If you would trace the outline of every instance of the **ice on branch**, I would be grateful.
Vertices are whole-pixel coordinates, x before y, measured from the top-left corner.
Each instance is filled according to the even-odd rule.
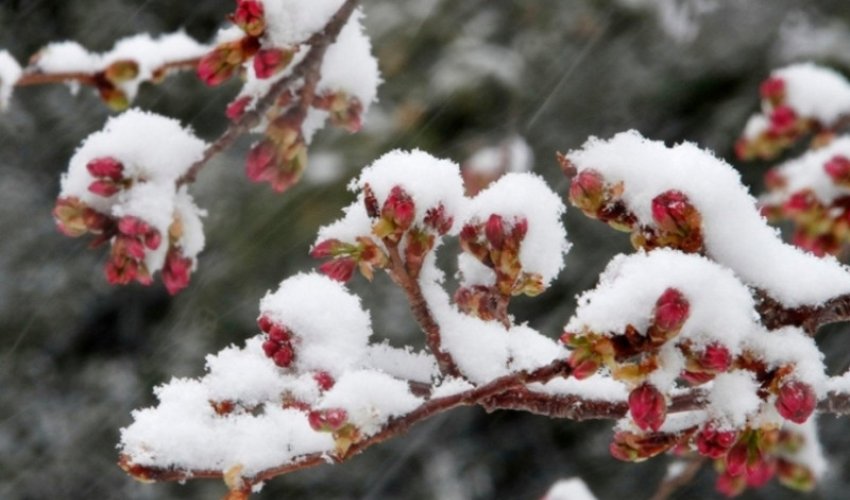
[[[193,68],[196,60],[210,50],[210,46],[201,44],[181,31],[154,38],[147,34],[141,34],[118,40],[112,49],[103,53],[90,52],[76,42],[70,41],[51,43],[36,54],[27,69],[25,75],[61,76],[67,78],[69,84],[88,83],[95,86],[101,97],[110,107],[120,110],[126,108],[135,97],[141,84],[145,82],[160,82],[170,70]]]
[[[22,68],[8,51],[0,51],[0,110],[6,109],[7,107],[16,83],[22,74]]]
[[[741,183],[739,174],[724,161],[690,143],[667,147],[663,143],[645,139],[635,131],[619,133],[609,140],[592,138],[581,149],[569,153],[569,160],[578,170],[570,191],[571,201],[589,215],[631,232],[636,246],[647,248],[670,246],[693,252],[703,252],[710,258],[731,269],[747,284],[761,289],[787,306],[816,305],[838,295],[850,292],[850,271],[833,259],[822,259],[785,244],[761,216],[752,197]]]
[[[769,192],[760,198],[763,213],[771,219],[790,219],[796,224],[793,241],[796,245],[817,255],[838,254],[850,241],[850,138],[841,137],[824,146],[807,152],[800,157],[786,162],[768,171],[764,178]]]
[[[62,177],[60,193],[53,214],[61,231],[72,237],[92,233],[95,237],[93,245],[111,243],[110,258],[105,268],[110,283],[125,284],[135,281],[145,284],[151,283],[153,274],[161,270],[163,282],[172,295],[186,286],[204,242],[201,217],[206,214],[195,205],[185,186],[180,186],[178,181],[203,154],[206,144],[175,120],[136,110],[130,110],[108,121],[103,130],[90,135],[71,158],[68,170]]]
[[[243,348],[231,346],[207,358],[207,374],[199,379],[176,379],[156,390],[159,405],[133,412],[134,423],[121,431],[122,468],[142,480],[163,471],[184,471],[186,478],[201,471],[220,472],[235,470],[246,479],[272,468],[292,464],[318,454],[343,458],[352,444],[381,430],[386,423],[417,408],[423,401],[412,394],[406,382],[371,367],[372,360],[393,357],[397,361],[419,357],[409,352],[388,352],[387,345],[370,352],[371,323],[368,313],[361,308],[359,299],[337,282],[316,274],[301,274],[284,281],[278,289],[261,300],[259,324],[263,333],[247,340]],[[286,364],[277,354],[288,351]],[[418,371],[430,363],[420,360]]]
[[[776,156],[806,134],[834,129],[850,112],[850,83],[840,74],[834,70],[809,63],[799,63],[775,70],[761,85],[762,112],[754,115],[750,118],[736,146],[737,155],[743,159],[763,158],[770,159]]]

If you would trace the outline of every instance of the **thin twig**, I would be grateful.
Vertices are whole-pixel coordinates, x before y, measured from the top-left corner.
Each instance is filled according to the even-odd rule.
[[[69,83],[76,83],[85,85],[96,86],[101,77],[103,70],[96,71],[91,73],[83,72],[61,72],[51,73],[43,72],[37,69],[30,68],[25,70],[21,77],[15,82],[14,87],[21,87]],[[190,58],[167,62],[160,66],[152,70],[151,75],[162,75],[173,71],[193,69],[197,67],[200,58]]]

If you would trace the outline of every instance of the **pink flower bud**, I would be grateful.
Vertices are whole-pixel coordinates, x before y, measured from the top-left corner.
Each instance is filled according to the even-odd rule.
[[[165,264],[162,270],[162,280],[169,294],[174,295],[188,285],[192,264],[192,260],[183,256],[179,250],[175,249],[171,249],[167,254]]]
[[[817,202],[813,193],[807,189],[806,190],[798,191],[792,194],[783,205],[784,210],[790,215],[801,214],[813,209]]]
[[[265,79],[269,78],[287,66],[291,62],[294,52],[278,49],[261,49],[255,55],[253,61],[253,65],[257,78],[261,79]]]
[[[697,210],[689,201],[688,197],[682,192],[675,190],[669,190],[655,197],[652,201],[651,209],[653,219],[660,229],[668,232],[680,234],[687,234],[699,229],[701,218]]]
[[[572,204],[589,216],[594,217],[605,203],[604,182],[601,174],[594,170],[589,169],[581,172],[576,176],[572,180],[569,192],[569,199]]]
[[[832,178],[834,182],[845,184],[850,183],[850,159],[841,155],[837,155],[832,158],[824,165],[824,169],[828,175]]]
[[[120,191],[120,187],[115,184],[111,181],[105,180],[96,180],[91,183],[88,188],[89,191],[97,195],[104,197],[110,197]]]
[[[268,333],[271,329],[274,323],[268,316],[263,315],[258,318],[257,322],[259,327],[263,332]]]
[[[797,115],[793,109],[787,106],[777,106],[771,113],[769,117],[770,123],[770,127],[769,132],[776,135],[785,135],[794,131],[798,119]]]
[[[715,485],[716,490],[727,497],[734,497],[743,492],[746,487],[746,482],[744,477],[739,475],[732,475],[727,472],[718,475]]]
[[[320,371],[315,373],[313,377],[319,387],[322,391],[326,391],[330,389],[334,386],[335,382],[334,378],[326,371]]]
[[[427,209],[424,221],[425,225],[436,231],[440,235],[445,235],[451,228],[453,224],[453,217],[447,215],[443,205],[439,203],[438,207]]]
[[[279,343],[269,339],[263,342],[262,348],[266,356],[272,358],[278,350],[280,346]]]
[[[236,10],[230,19],[247,34],[253,37],[258,37],[263,34],[265,28],[263,4],[255,0],[239,0]]]
[[[697,449],[701,455],[716,459],[725,456],[738,439],[738,433],[735,431],[717,431],[712,424],[707,424],[697,436]]]
[[[648,383],[644,383],[631,391],[628,402],[631,417],[637,426],[643,430],[651,429],[653,431],[657,431],[662,425],[666,417],[666,401],[664,395],[656,388],[652,385]]]
[[[240,40],[221,44],[200,59],[197,68],[197,73],[200,79],[209,86],[219,85],[231,77],[243,62],[255,54],[259,48],[259,41],[254,37],[246,37]]]
[[[804,423],[814,411],[816,404],[816,397],[814,391],[810,385],[797,380],[791,380],[782,384],[779,389],[776,402],[776,407],[781,416],[786,419],[799,424]]]
[[[505,237],[504,224],[502,217],[496,214],[491,214],[485,226],[485,235],[490,244],[494,249],[501,250],[504,244]]]
[[[343,247],[347,245],[336,239],[328,239],[313,247],[313,249],[309,252],[311,257],[319,259],[337,256],[339,252]]]
[[[134,260],[122,256],[118,256],[110,259],[107,263],[105,269],[107,280],[110,284],[114,284],[125,285],[130,283],[137,277],[139,269],[138,263]]]
[[[160,246],[162,238],[160,233],[157,229],[152,229],[144,235],[144,243],[147,248],[153,250],[157,249]]]
[[[277,152],[274,143],[268,139],[264,139],[252,147],[247,157],[246,166],[246,173],[249,179],[254,182],[262,182],[267,180],[274,175],[274,171]]]
[[[744,440],[741,440],[731,448],[726,457],[726,473],[734,477],[740,476],[746,472],[747,465],[749,457],[748,443]]]
[[[776,462],[773,460],[767,460],[760,454],[758,458],[752,463],[747,465],[747,479],[746,479],[748,486],[755,488],[761,487],[769,481],[776,473]]]
[[[284,368],[288,368],[291,364],[294,358],[294,352],[290,344],[281,344],[276,352],[272,355],[272,359],[277,366]]]
[[[247,107],[254,99],[250,96],[240,97],[228,104],[225,113],[228,119],[235,121],[239,120],[244,114]]]
[[[119,231],[124,234],[130,236],[139,236],[144,237],[151,229],[149,225],[140,218],[133,216],[124,216],[119,220],[118,227]]]
[[[783,79],[776,77],[770,77],[761,83],[759,88],[759,92],[762,99],[768,100],[772,102],[777,102],[783,100],[785,93],[785,82]]]
[[[317,410],[311,411],[308,415],[308,420],[312,428],[317,431],[324,432],[332,432],[340,429],[347,422],[348,418],[347,412],[343,409],[339,408],[333,408],[335,409]]]
[[[689,303],[682,293],[674,288],[667,288],[660,296],[655,305],[653,322],[655,326],[665,332],[678,332],[681,328],[688,317],[689,313]]]
[[[713,343],[706,347],[698,361],[701,367],[713,373],[718,373],[725,372],[731,366],[732,360],[731,354],[727,348],[721,344]]]
[[[92,160],[87,163],[86,168],[91,175],[95,177],[106,177],[114,181],[120,181],[123,177],[123,164],[114,158],[110,157],[100,157]]]
[[[272,324],[268,331],[269,339],[280,344],[287,342],[291,340],[291,334],[289,330],[277,324]]]
[[[775,168],[771,168],[765,173],[764,178],[765,187],[769,190],[776,190],[784,188],[787,184],[787,179]]]
[[[382,208],[381,216],[393,222],[397,230],[404,231],[408,229],[412,223],[415,215],[415,207],[413,199],[410,196],[401,186],[394,186],[391,190]]]
[[[319,271],[326,275],[330,278],[344,283],[350,280],[356,267],[356,261],[348,257],[343,258],[337,258],[326,262],[319,266]]]
[[[57,224],[59,230],[67,236],[76,237],[83,235],[90,229],[86,221],[85,214],[90,211],[94,213],[98,213],[90,209],[76,197],[58,198],[53,211],[53,216]]]

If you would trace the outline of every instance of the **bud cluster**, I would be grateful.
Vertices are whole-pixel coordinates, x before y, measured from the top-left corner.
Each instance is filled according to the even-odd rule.
[[[569,194],[570,202],[588,216],[605,222],[615,229],[631,233],[633,247],[646,250],[662,247],[671,247],[690,253],[702,252],[703,247],[702,218],[699,212],[684,193],[676,190],[665,191],[652,199],[651,209],[653,225],[640,225],[637,218],[624,201],[623,194],[626,188],[623,183],[608,183],[598,171],[591,169],[584,169],[572,179]]]
[[[352,278],[355,268],[359,270],[364,277],[371,281],[374,275],[374,270],[386,268],[389,260],[384,250],[369,237],[357,237],[355,244],[344,243],[336,239],[325,240],[315,246],[310,253],[311,257],[319,259],[331,259],[319,266],[320,272],[337,281],[346,282]]]
[[[263,315],[258,320],[258,325],[263,332],[268,336],[262,345],[263,350],[266,356],[274,361],[276,365],[282,368],[289,368],[295,357],[295,353],[293,345],[293,335],[291,331],[285,327],[275,322],[267,316]]]
[[[821,199],[812,188],[804,188],[786,195],[788,183],[780,168],[773,168],[765,174],[765,183],[770,192],[779,195],[772,199],[768,196],[761,212],[771,221],[788,220],[793,221],[795,228],[792,241],[796,246],[820,256],[839,254],[850,241],[850,194],[846,194],[850,186],[850,159],[842,154],[837,154],[828,159],[822,166],[824,172],[838,193],[843,193],[828,200]]]
[[[339,408],[330,408],[328,409],[313,410],[308,413],[308,421],[312,429],[318,432],[327,432],[331,433],[334,439],[337,458],[344,458],[353,444],[360,440],[360,432],[355,425],[349,422],[348,414],[345,409]]]
[[[762,159],[767,160],[775,158],[785,150],[793,145],[803,136],[819,129],[822,125],[813,117],[803,116],[788,103],[786,92],[787,83],[783,78],[772,76],[765,80],[760,87],[760,93],[764,114],[753,119],[759,123],[756,129],[738,139],[735,145],[735,152],[739,159],[744,160]]]
[[[197,67],[197,72],[200,79],[210,86],[218,85],[226,81],[238,71],[244,63],[260,52],[261,44],[260,38],[265,32],[264,6],[259,0],[238,0],[237,7],[229,19],[246,33],[241,39],[222,43],[217,46],[200,60]],[[259,66],[264,72],[271,66],[261,58],[255,58],[255,66]]]

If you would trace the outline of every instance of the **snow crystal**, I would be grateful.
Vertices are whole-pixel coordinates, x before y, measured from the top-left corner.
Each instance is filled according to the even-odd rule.
[[[566,326],[567,331],[580,332],[584,329],[603,334],[610,333],[622,334],[630,323],[642,333],[648,328],[656,302],[667,288],[673,288],[681,292],[689,303],[689,313],[678,338],[691,340],[696,346],[705,346],[713,342],[720,342],[728,348],[733,355],[739,352],[739,344],[744,337],[759,328],[754,315],[755,304],[747,287],[740,282],[731,271],[703,257],[670,249],[659,249],[651,252],[616,256],[601,275],[599,286],[579,296],[577,310]]]
[[[359,370],[344,373],[324,396],[317,408],[322,409],[344,408],[350,420],[366,437],[377,433],[390,418],[402,416],[417,408],[424,401],[410,392],[407,382],[376,371]]]
[[[748,417],[756,414],[762,405],[762,401],[758,395],[759,385],[752,373],[740,370],[735,370],[717,375],[713,381],[708,397],[708,411],[712,419],[718,423],[719,428],[742,428],[747,422]]]
[[[708,256],[731,269],[749,284],[764,289],[772,296],[788,306],[817,305],[837,295],[850,292],[850,272],[833,258],[821,259],[782,242],[777,232],[768,226],[757,210],[753,199],[741,183],[739,174],[728,164],[691,143],[685,143],[669,148],[662,143],[648,140],[635,131],[619,133],[608,141],[592,138],[581,149],[570,153],[569,158],[580,170],[595,169],[610,183],[624,182],[623,200],[643,224],[652,225],[651,199],[667,190],[678,190],[684,193],[700,212],[705,245]]]
[[[352,294],[340,283],[320,274],[310,273],[296,275],[283,281],[277,291],[267,294],[260,302],[261,314],[284,326],[294,334],[295,366],[299,371],[324,370],[334,375],[340,374],[347,369],[358,365],[365,358],[368,339],[371,334],[371,321],[368,313],[362,309],[359,297]]]
[[[5,109],[7,106],[15,85],[22,73],[21,67],[8,51],[0,51],[0,109]]]
[[[415,204],[415,223],[422,226],[427,210],[442,205],[447,216],[456,216],[461,213],[466,200],[463,193],[463,184],[458,165],[448,160],[439,159],[419,150],[408,151],[394,150],[384,155],[362,171],[360,177],[349,184],[349,190],[362,189],[369,184],[379,204],[384,203],[394,186],[400,186],[411,196]],[[458,231],[458,224],[454,224],[454,231]]]
[[[541,500],[596,500],[596,498],[581,479],[577,478],[556,481]]]
[[[475,196],[469,204],[463,220],[465,224],[485,223],[491,214],[500,214],[506,222],[524,219],[528,222],[528,231],[521,245],[519,257],[524,271],[541,275],[544,284],[550,283],[564,266],[563,258],[570,246],[566,239],[566,232],[561,221],[565,208],[559,196],[552,191],[541,177],[528,173],[509,173],[496,181]]]
[[[810,63],[799,63],[772,71],[771,76],[782,79],[785,83],[785,102],[801,116],[815,118],[825,124],[831,124],[843,115],[850,112],[850,85],[844,77],[837,71]]]

